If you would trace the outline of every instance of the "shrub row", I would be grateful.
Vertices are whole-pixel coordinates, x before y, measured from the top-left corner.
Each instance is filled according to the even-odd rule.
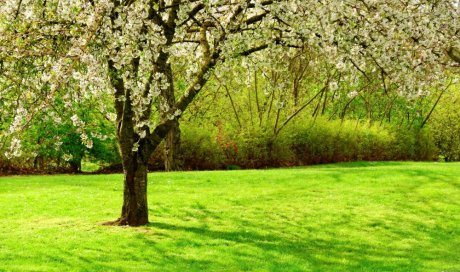
[[[333,121],[317,119],[293,123],[275,137],[270,130],[257,129],[235,130],[231,129],[223,130],[215,127],[199,128],[188,126],[182,126],[182,139],[179,157],[183,170],[192,170],[246,168],[258,168],[292,166],[365,160],[366,161],[401,160],[436,160],[437,151],[430,132],[426,129],[421,130],[417,129],[395,128],[368,124],[355,121]],[[155,153],[151,160],[154,169],[163,169],[162,146]]]
[[[375,125],[354,121],[332,121],[319,118],[318,119],[298,121],[287,126],[275,137],[271,129],[265,129],[257,128],[238,130],[224,124],[217,126],[213,125],[197,127],[186,125],[181,125],[181,146],[179,152],[179,164],[183,170],[201,170],[255,168],[284,167],[328,163],[355,161],[413,160],[433,160],[444,154],[442,149],[436,147],[436,133],[432,133],[427,129],[409,129]],[[21,166],[26,173],[33,173],[37,171],[30,162],[25,164],[3,163],[0,158],[0,172],[7,173],[22,173]],[[163,147],[159,146],[151,158],[149,168],[153,170],[164,170]],[[102,169],[100,173],[109,172],[121,172],[122,168],[118,157],[113,156],[111,160],[112,167]],[[38,169],[42,171],[72,171],[61,167],[51,167],[51,163],[49,168]]]

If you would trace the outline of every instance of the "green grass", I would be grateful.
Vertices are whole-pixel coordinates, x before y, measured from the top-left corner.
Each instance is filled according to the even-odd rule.
[[[0,271],[263,271],[460,271],[460,163],[353,163],[278,170],[251,171],[156,173],[149,175],[149,199],[151,224],[145,227],[129,228],[101,226],[100,222],[116,219],[121,207],[122,175],[5,177],[0,178]]]

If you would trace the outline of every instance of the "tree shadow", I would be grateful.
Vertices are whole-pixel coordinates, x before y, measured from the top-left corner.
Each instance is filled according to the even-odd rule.
[[[437,209],[436,205],[449,201],[440,197],[430,199],[425,203],[422,195],[417,194],[418,190],[435,182],[444,183],[458,189],[459,183],[454,175],[431,170],[412,168],[406,169],[400,168],[391,173],[410,177],[402,189],[381,188],[386,193],[393,194],[402,200],[395,199],[384,204],[389,212],[398,211],[394,214],[384,214],[384,218],[374,217],[372,213],[367,214],[363,221],[356,222],[362,215],[358,214],[344,215],[342,219],[338,218],[330,226],[328,221],[318,225],[293,224],[286,216],[284,227],[290,227],[288,233],[296,229],[302,232],[282,234],[282,230],[276,230],[259,222],[242,218],[223,218],[198,204],[192,207],[197,211],[188,211],[185,215],[196,218],[195,223],[183,219],[174,224],[160,218],[147,226],[154,232],[159,231],[173,232],[175,236],[188,240],[189,245],[201,241],[205,241],[204,246],[220,243],[230,245],[225,255],[236,263],[256,263],[271,262],[276,268],[289,267],[288,271],[302,271],[306,270],[321,271],[370,271],[426,271],[426,262],[436,256],[457,256],[450,251],[456,249],[445,244],[456,241],[450,233],[455,230],[442,227],[443,222],[453,221],[452,216]],[[343,235],[343,231],[360,228],[359,233],[378,232],[384,240],[371,242],[364,236],[358,239],[354,236]],[[219,226],[206,223],[206,219],[231,221],[233,226],[240,226],[221,230]],[[347,182],[347,170],[333,170],[329,176],[339,182]],[[378,170],[371,179],[382,179],[389,172]],[[255,249],[253,251],[242,253],[237,250],[238,245]],[[393,240],[406,241],[399,244],[380,244]],[[425,218],[431,219],[436,223],[423,222]],[[146,239],[146,243],[151,243],[147,237],[142,236],[138,239]],[[425,177],[426,181],[415,180],[418,177]],[[447,261],[447,270],[452,262]],[[286,256],[287,261],[279,257]],[[375,239],[380,238],[376,234]]]
[[[407,165],[407,162],[399,161],[355,161],[353,162],[344,162],[334,163],[322,164],[307,166],[299,167],[302,168],[355,168],[376,167],[402,166]]]
[[[213,230],[206,227],[201,227],[178,225],[174,225],[160,222],[150,223],[149,228],[191,234],[198,239],[203,237],[212,241],[230,245],[239,246],[243,245],[256,248],[253,254],[246,254],[246,259],[253,263],[262,262],[270,262],[274,264],[274,267],[289,267],[289,271],[303,271],[307,267],[314,271],[322,271],[328,269],[333,270],[352,271],[364,267],[379,268],[379,271],[397,271],[409,263],[407,262],[393,262],[389,260],[400,260],[404,253],[393,250],[389,250],[383,251],[363,241],[352,241],[348,239],[342,238],[337,234],[331,233],[331,235],[321,238],[313,236],[294,239],[287,239],[275,234],[260,234],[253,231],[242,230],[240,231],[225,231]],[[228,250],[226,255],[231,258],[236,262],[242,262],[241,254],[237,251]],[[288,256],[290,261],[278,260],[279,256]],[[419,267],[416,261],[412,260],[411,269]]]

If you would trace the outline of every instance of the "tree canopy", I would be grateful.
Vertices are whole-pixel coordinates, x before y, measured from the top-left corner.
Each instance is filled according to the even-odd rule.
[[[62,103],[70,114],[72,123],[80,130],[82,142],[88,147],[93,146],[93,139],[85,131],[86,124],[74,109],[76,105],[90,101],[109,119],[116,122],[118,140],[125,173],[125,202],[119,223],[136,225],[147,223],[146,192],[146,160],[214,73],[226,73],[248,55],[257,66],[272,65],[273,56],[291,55],[304,48],[321,57],[321,61],[333,66],[343,82],[357,89],[348,93],[350,97],[357,96],[362,81],[377,84],[387,92],[395,92],[405,96],[427,95],[431,88],[447,85],[450,69],[459,65],[458,43],[460,26],[458,1],[410,0],[341,0],[288,0],[14,0],[6,0],[0,9],[0,115],[6,125],[0,137],[11,140],[10,155],[19,155],[20,141],[14,138],[40,112]],[[184,87],[175,91],[174,80],[180,76]],[[338,82],[334,79],[327,82],[326,88],[337,88]],[[112,97],[114,108],[107,102],[107,97]],[[178,99],[170,99],[177,93]]]

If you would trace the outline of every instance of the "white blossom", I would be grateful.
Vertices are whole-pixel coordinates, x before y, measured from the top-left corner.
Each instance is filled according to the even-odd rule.
[[[352,99],[358,96],[359,93],[356,91],[352,91],[348,93],[347,96],[349,99]]]

